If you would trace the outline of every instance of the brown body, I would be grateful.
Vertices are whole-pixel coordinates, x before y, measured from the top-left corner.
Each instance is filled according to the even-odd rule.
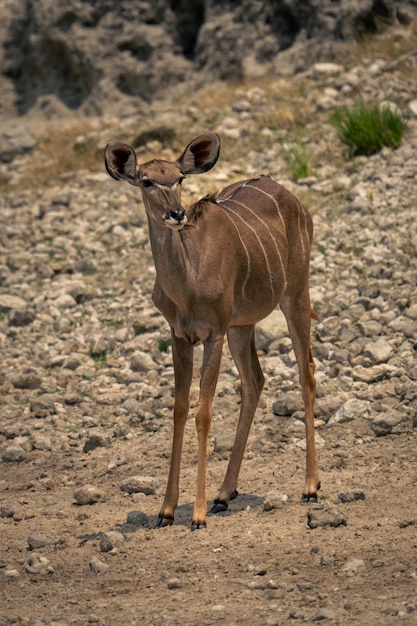
[[[195,417],[198,436],[198,464],[197,491],[192,524],[193,529],[205,526],[207,510],[205,486],[207,443],[211,422],[211,408],[219,371],[224,337],[228,338],[230,350],[241,378],[242,400],[235,441],[226,475],[213,507],[214,512],[225,510],[231,498],[235,497],[239,471],[249,431],[264,382],[254,343],[254,324],[269,314],[279,304],[286,318],[298,364],[305,408],[307,447],[306,483],[303,496],[304,500],[315,500],[319,484],[314,442],[314,408],[315,390],[314,367],[310,349],[310,322],[311,314],[308,283],[312,224],[310,215],[299,201],[281,185],[264,176],[236,183],[192,205],[186,213],[180,202],[180,186],[185,174],[205,172],[215,164],[219,151],[219,140],[216,134],[202,136],[191,142],[177,162],[154,161],[137,166],[134,151],[124,144],[112,143],[106,149],[106,166],[111,176],[141,187],[148,218],[150,239],[156,270],[156,279],[153,295],[154,303],[170,323],[175,376],[174,430],[170,468],[165,498],[159,517],[159,526],[172,523],[178,500],[180,463],[184,428],[188,413],[193,361],[193,345],[201,340],[204,346],[199,399]]]

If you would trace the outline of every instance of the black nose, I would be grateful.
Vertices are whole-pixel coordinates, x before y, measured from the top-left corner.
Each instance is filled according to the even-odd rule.
[[[176,209],[171,211],[170,213],[170,217],[175,220],[179,223],[184,219],[185,213],[183,209],[181,207],[180,209]]]

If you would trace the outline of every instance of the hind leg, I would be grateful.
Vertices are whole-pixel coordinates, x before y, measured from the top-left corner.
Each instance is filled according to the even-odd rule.
[[[226,510],[230,500],[237,496],[237,485],[240,468],[250,429],[264,383],[264,379],[256,352],[254,337],[254,325],[242,327],[231,327],[228,331],[228,340],[231,353],[237,367],[241,380],[241,390],[242,400],[236,434],[226,474],[221,488],[216,498],[211,512],[215,513]]]
[[[310,347],[311,313],[308,286],[303,291],[295,297],[290,297],[287,293],[280,304],[287,321],[289,332],[298,364],[300,381],[305,409],[306,447],[307,452],[306,459],[306,480],[302,498],[304,502],[317,501],[317,492],[320,487],[319,476],[316,462],[314,416],[314,405],[316,393],[315,368]]]

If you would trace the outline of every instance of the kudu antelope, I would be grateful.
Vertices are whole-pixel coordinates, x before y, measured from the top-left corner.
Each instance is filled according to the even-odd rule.
[[[307,449],[304,501],[316,501],[319,482],[315,456],[314,423],[315,377],[310,342],[311,309],[309,295],[309,257],[312,234],[312,221],[308,212],[293,194],[266,175],[232,184],[221,191],[204,197],[185,210],[181,203],[181,185],[186,175],[203,173],[211,169],[219,158],[220,140],[217,134],[205,134],[193,140],[176,162],[154,160],[138,165],[133,147],[114,141],[105,148],[105,164],[110,175],[117,180],[123,180],[141,189],[148,220],[150,240],[156,271],[153,301],[170,324],[175,378],[174,423],[171,459],[166,491],[157,526],[172,525],[179,496],[179,476],[184,429],[189,409],[189,394],[193,368],[193,345],[200,340],[204,345],[199,398],[195,414],[198,443],[197,489],[192,522],[192,530],[206,526],[207,505],[205,492],[207,443],[211,422],[211,408],[218,376],[225,334],[241,380],[241,407],[234,444],[224,481],[214,501],[213,513],[226,510],[230,500],[236,497],[238,476],[250,428],[264,382],[256,351],[254,336],[255,323],[264,318],[279,304],[286,318],[298,365],[304,403]]]

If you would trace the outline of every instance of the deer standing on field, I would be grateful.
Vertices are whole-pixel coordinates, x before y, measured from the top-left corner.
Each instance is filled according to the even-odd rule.
[[[105,148],[105,164],[110,175],[117,180],[123,180],[141,189],[148,220],[150,240],[156,271],[153,301],[170,324],[175,378],[174,427],[170,465],[166,492],[157,525],[163,527],[173,523],[179,495],[179,477],[184,430],[189,410],[189,396],[193,366],[193,345],[200,340],[204,345],[199,397],[195,418],[198,440],[197,488],[191,530],[206,527],[207,505],[205,490],[207,445],[211,422],[211,409],[218,377],[225,334],[241,380],[241,406],[235,439],[225,478],[214,502],[212,513],[226,511],[230,500],[236,497],[238,477],[248,435],[264,382],[255,347],[254,336],[255,323],[269,315],[279,304],[286,318],[298,365],[304,403],[307,449],[305,486],[302,501],[316,501],[320,485],[316,463],[314,431],[315,369],[310,348],[311,317],[317,317],[310,307],[309,288],[309,259],[312,236],[312,221],[308,212],[293,194],[266,175],[232,184],[221,191],[204,197],[185,210],[181,203],[181,184],[187,175],[206,172],[214,166],[219,156],[220,140],[217,134],[207,134],[194,139],[176,162],[154,160],[138,165],[133,147],[114,141]]]

